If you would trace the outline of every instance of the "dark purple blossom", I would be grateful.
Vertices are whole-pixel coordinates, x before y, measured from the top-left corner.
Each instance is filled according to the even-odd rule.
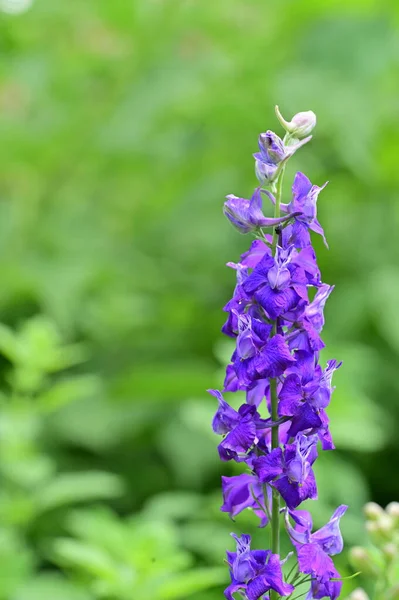
[[[272,326],[247,314],[235,314],[238,330],[236,349],[233,354],[232,359],[233,366],[237,381],[238,388],[250,387],[258,380],[282,375],[287,367],[295,362],[282,335],[277,335],[270,337]],[[228,375],[231,376],[231,368]]]
[[[285,378],[279,393],[279,416],[286,416],[291,417],[291,426],[288,432],[292,437],[298,433],[310,430],[314,431],[322,430],[324,440],[327,419],[325,413],[325,409],[329,405],[333,389],[331,384],[333,372],[342,365],[335,360],[329,361],[324,371],[315,362],[315,355],[304,351],[297,351],[295,355],[296,361],[295,365],[289,369],[289,373]]]
[[[289,508],[295,508],[303,501],[309,498],[313,499],[317,499],[317,488],[312,466],[317,457],[317,452],[316,448],[317,440],[317,436],[306,437],[305,435],[299,434],[296,438],[294,444],[286,445],[285,449],[277,448],[271,451],[268,455],[260,457],[254,460],[254,470],[261,483],[268,483],[278,490]]]
[[[241,591],[245,592],[247,600],[261,600],[269,590],[274,590],[282,596],[287,596],[293,592],[295,588],[291,585],[283,582],[281,564],[278,555],[270,553],[272,551],[256,550],[250,550],[251,537],[248,535],[242,535],[239,539],[236,535],[232,534],[237,544],[236,552],[227,552],[227,561],[230,568],[231,583],[225,591],[224,594],[227,600],[234,600],[233,595],[236,592]]]
[[[212,424],[214,432],[225,436],[222,442],[219,444],[218,449],[221,460],[226,461],[233,459],[239,462],[244,460],[247,453],[258,440],[258,432],[269,426],[267,421],[260,418],[255,406],[244,404],[237,411],[230,406],[224,399],[221,393],[217,390],[207,390],[210,394],[217,398],[219,405],[213,420]]]
[[[249,297],[253,296],[270,319],[275,319],[293,311],[297,310],[301,313],[304,309],[308,299],[307,287],[312,284],[318,285],[320,274],[315,258],[314,251],[306,249],[298,253],[293,246],[286,248],[277,246],[275,258],[266,254],[256,265],[252,272],[242,282],[242,291]]]

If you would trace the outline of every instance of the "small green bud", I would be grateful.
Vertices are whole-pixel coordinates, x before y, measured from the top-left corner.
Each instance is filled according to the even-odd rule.
[[[350,562],[355,569],[360,571],[366,575],[374,575],[378,572],[378,568],[375,565],[371,555],[365,548],[359,546],[355,546],[350,549],[349,554],[349,558]]]
[[[275,108],[276,115],[279,121],[286,131],[296,138],[298,139],[302,139],[308,136],[316,125],[316,121],[317,121],[315,113],[312,111],[308,111],[300,112],[295,115],[289,123],[284,119],[279,110],[278,105]]]
[[[364,507],[363,511],[366,517],[371,520],[376,520],[379,518],[383,515],[384,515],[384,511],[382,507],[376,503],[374,502],[368,502]]]
[[[362,588],[356,588],[349,597],[348,600],[370,600],[368,595],[366,593]]]

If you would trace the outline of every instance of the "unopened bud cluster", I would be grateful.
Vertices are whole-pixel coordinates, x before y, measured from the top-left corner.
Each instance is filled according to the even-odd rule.
[[[392,502],[384,509],[375,502],[368,502],[363,509],[366,517],[366,529],[370,542],[367,547],[356,546],[351,549],[349,555],[350,561],[355,571],[361,571],[362,575],[371,579],[376,591],[373,600],[399,600],[399,502]],[[364,590],[358,588],[349,596],[348,600],[371,600]]]

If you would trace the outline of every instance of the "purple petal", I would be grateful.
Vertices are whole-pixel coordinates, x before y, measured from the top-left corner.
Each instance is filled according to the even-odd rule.
[[[254,240],[251,245],[249,250],[241,256],[240,263],[245,266],[252,269],[257,266],[261,259],[266,255],[271,256],[271,250],[263,241],[259,240]]]
[[[289,225],[283,229],[282,236],[283,246],[285,247],[292,244],[297,248],[305,248],[311,245],[311,241],[309,231],[309,226],[307,223],[303,223],[295,219],[294,223]]]
[[[292,288],[287,288],[283,290],[273,289],[268,285],[264,285],[255,292],[255,298],[265,310],[271,319],[275,319],[292,309],[297,305],[300,298],[296,291]]]
[[[218,399],[219,405],[218,409],[213,419],[212,425],[214,433],[221,434],[225,434],[229,432],[238,423],[239,417],[238,413],[225,401],[221,393],[217,390],[209,389],[208,392],[209,393]]]
[[[258,477],[260,482],[264,483],[272,481],[276,477],[282,474],[283,470],[283,453],[281,448],[277,448],[272,450],[270,454],[255,459],[254,464],[254,470]]]
[[[238,583],[234,582],[229,585],[224,591],[224,595],[227,600],[235,600],[233,594],[238,591],[244,589],[246,586],[242,583]]]
[[[285,379],[278,395],[279,399],[278,408],[280,416],[291,416],[296,414],[301,404],[300,402],[302,398],[302,388],[300,378],[295,374],[289,374]]]
[[[235,371],[233,365],[229,364],[226,368],[226,372],[223,391],[226,392],[235,392],[239,390],[240,390],[240,388],[237,376],[236,377]]]
[[[292,191],[294,199],[297,199],[306,196],[310,191],[312,187],[312,183],[310,181],[308,177],[301,172],[297,172],[295,176],[294,181],[292,187]]]
[[[221,508],[221,512],[227,512],[232,517],[234,517],[246,508],[253,508],[256,504],[251,493],[251,486],[255,486],[257,484],[257,480],[255,476],[248,474],[241,474],[241,475],[229,477],[222,476],[222,489],[224,502]]]
[[[259,262],[253,272],[249,276],[246,280],[243,285],[244,291],[248,294],[252,294],[260,287],[267,283],[267,275],[269,270],[274,264],[274,260],[270,255],[265,255]]]
[[[329,248],[327,241],[325,237],[324,231],[317,219],[314,219],[310,225],[310,229],[316,233],[322,236],[324,243],[327,248]]]
[[[254,229],[254,227],[249,218],[249,211],[250,201],[231,194],[226,197],[227,199],[224,204],[223,211],[225,215],[238,230],[242,233],[247,233]]]
[[[233,459],[236,459],[238,454],[245,454],[251,447],[254,443],[256,436],[256,426],[250,414],[249,416],[241,420],[239,424],[230,432],[218,446],[219,453],[221,460],[226,461]]]
[[[286,368],[295,362],[282,335],[277,334],[271,338],[262,351],[255,359],[257,373],[259,374],[260,378],[264,378],[268,377],[275,378],[283,374]]]
[[[343,548],[343,540],[339,525],[340,520],[349,507],[345,505],[340,505],[333,514],[329,522],[311,536],[312,543],[317,543],[323,550],[325,552],[330,555],[334,555],[340,553]]]
[[[316,579],[312,581],[311,586],[311,596],[308,596],[308,600],[317,600],[328,597],[331,600],[336,600],[339,598],[343,584],[342,581],[330,581],[322,582]],[[339,578],[340,576],[339,572],[335,568],[332,577],[335,578]]]
[[[321,427],[323,423],[320,417],[311,407],[308,403],[303,403],[292,419],[290,428],[288,432],[291,437],[295,436],[300,432],[311,430]]]
[[[260,379],[248,387],[246,394],[246,401],[249,405],[253,405],[259,407],[262,401],[266,396],[270,387],[268,379]]]
[[[305,574],[309,574],[323,581],[328,581],[331,577],[335,570],[334,564],[332,560],[317,544],[310,543],[302,546],[298,551],[298,559],[300,571]]]

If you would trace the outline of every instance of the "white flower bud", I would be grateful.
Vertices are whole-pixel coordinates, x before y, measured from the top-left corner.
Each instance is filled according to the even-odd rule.
[[[276,106],[275,109],[278,120],[288,133],[299,139],[306,137],[309,135],[316,125],[316,121],[317,121],[315,113],[312,111],[308,111],[300,112],[295,115],[289,123],[284,119],[279,110],[278,106]]]
[[[395,559],[395,558],[398,554],[398,550],[395,544],[391,542],[392,543],[387,543],[382,549],[383,552],[386,557],[390,562]]]
[[[349,597],[348,600],[369,600],[369,597],[366,593],[362,588],[356,588]]]
[[[355,546],[350,549],[349,554],[349,558],[350,562],[355,569],[358,570],[367,575],[374,575],[376,572],[376,568],[372,559],[369,553],[365,548],[359,546]]]
[[[374,502],[368,502],[364,507],[364,513],[367,518],[372,520],[376,520],[381,517],[384,513],[384,511],[381,506]]]
[[[386,510],[387,514],[396,520],[398,520],[399,518],[399,502],[391,502],[391,503],[387,505]]]
[[[385,513],[378,519],[377,524],[380,531],[386,534],[393,532],[394,526],[394,524],[393,519],[387,514]]]

